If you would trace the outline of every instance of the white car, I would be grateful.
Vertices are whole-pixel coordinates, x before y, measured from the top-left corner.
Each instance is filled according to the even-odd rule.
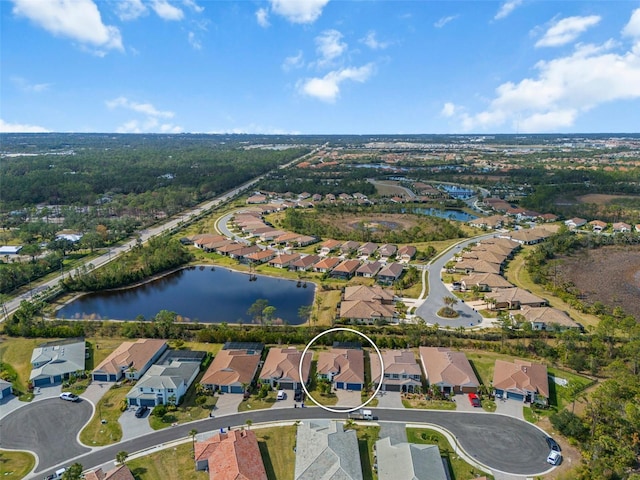
[[[76,395],[70,392],[64,392],[60,394],[60,398],[64,400],[75,402],[76,402],[79,400],[79,396]]]
[[[562,457],[561,453],[555,450],[552,450],[549,454],[547,458],[547,462],[552,465],[558,465],[561,461]]]
[[[287,396],[285,391],[283,390],[279,390],[277,394],[277,400],[282,400],[286,399]]]

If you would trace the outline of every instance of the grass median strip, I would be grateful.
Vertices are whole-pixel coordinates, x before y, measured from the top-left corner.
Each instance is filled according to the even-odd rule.
[[[87,446],[101,446],[108,445],[119,442],[122,437],[122,430],[118,420],[123,411],[122,408],[123,404],[126,400],[126,395],[130,391],[131,387],[127,385],[121,385],[115,384],[104,395],[97,404],[95,413],[90,421],[80,434],[80,441]]]
[[[0,450],[0,470],[2,479],[9,480],[16,480],[25,478],[30,471],[35,467],[35,457],[31,454],[27,452],[17,451],[10,451]]]

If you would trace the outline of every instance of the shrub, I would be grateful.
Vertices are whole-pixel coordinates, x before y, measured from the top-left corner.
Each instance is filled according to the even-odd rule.
[[[153,408],[152,414],[157,417],[162,418],[167,413],[167,409],[165,405],[159,405]]]

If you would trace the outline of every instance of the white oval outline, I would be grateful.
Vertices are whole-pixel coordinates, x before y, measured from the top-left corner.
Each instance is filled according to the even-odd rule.
[[[366,335],[363,333],[353,329],[342,327],[336,327],[322,332],[317,335],[305,346],[298,366],[300,382],[305,393],[312,401],[315,405],[327,411],[334,413],[351,413],[364,407],[374,399],[380,390],[384,377],[384,365],[383,358],[379,349],[375,343]],[[358,334],[367,340],[375,349],[379,358],[381,367],[381,374],[379,383],[373,395],[363,403],[355,408],[347,409],[337,409],[328,407],[317,402],[310,394],[307,389],[303,380],[302,368],[303,360],[310,346],[319,338],[324,335],[336,331],[346,331]]]

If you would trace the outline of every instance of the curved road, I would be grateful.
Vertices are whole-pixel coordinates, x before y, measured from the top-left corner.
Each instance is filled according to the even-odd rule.
[[[469,456],[492,469],[519,475],[535,475],[548,470],[546,459],[548,451],[544,433],[534,426],[518,419],[497,414],[466,412],[455,412],[411,409],[373,409],[381,421],[408,423],[429,423],[439,425],[455,436],[460,446]],[[77,461],[86,469],[98,466],[114,460],[117,452],[124,451],[132,453],[179,439],[188,437],[188,432],[194,428],[200,432],[215,431],[228,426],[241,426],[249,419],[254,423],[316,419],[346,419],[343,416],[314,407],[302,409],[269,409],[211,418],[167,428],[153,433],[106,447],[96,448],[91,452],[78,455],[84,447],[80,446],[75,441],[64,445],[59,458],[48,458],[46,452],[50,445],[37,442],[38,436],[31,435],[27,437],[20,434],[9,437],[2,435],[0,447],[14,449],[28,449],[35,452],[40,458],[37,478],[49,473],[62,464],[68,464]],[[35,474],[29,478],[36,478]]]

